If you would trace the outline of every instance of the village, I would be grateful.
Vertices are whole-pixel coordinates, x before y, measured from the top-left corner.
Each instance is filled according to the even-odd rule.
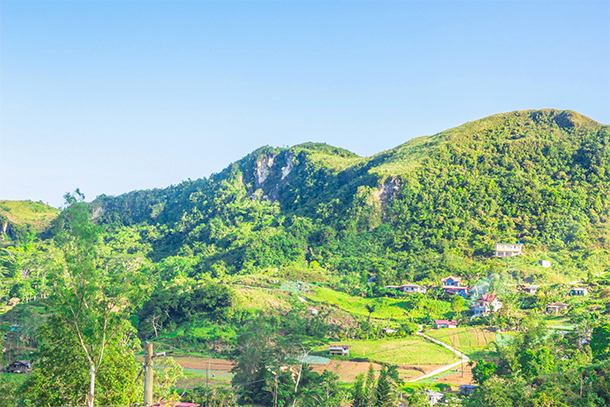
[[[441,279],[437,285],[421,285],[411,282],[398,285],[385,285],[386,290],[393,290],[405,294],[425,294],[430,290],[439,290],[449,296],[457,296],[470,300],[469,311],[469,318],[464,324],[468,325],[482,318],[491,316],[499,312],[503,307],[503,303],[498,295],[493,292],[481,292],[475,281],[473,285],[465,284],[465,278],[450,275]],[[460,357],[459,364],[464,364],[470,360],[466,355],[446,344],[424,334],[429,329],[435,330],[456,329],[460,325],[457,320],[435,319],[428,326],[420,325],[417,334],[446,347]],[[494,246],[494,257],[501,258],[506,258],[523,255],[523,243],[499,243]],[[589,293],[588,288],[580,286],[581,281],[574,281],[564,286],[563,293],[565,297],[586,297]],[[563,302],[548,302],[544,308],[544,313],[550,317],[560,316],[566,313],[570,305]],[[332,357],[349,357],[352,346],[347,344],[328,344],[328,355]],[[525,284],[519,284],[514,287],[513,292],[535,297],[542,285]],[[444,393],[430,389],[421,392],[432,406],[439,404],[444,397]],[[465,397],[471,395],[477,385],[469,383],[458,385],[458,395]],[[454,363],[447,368],[437,370],[431,375],[425,375],[412,381],[417,382],[428,377],[441,374],[445,371],[450,370],[458,364]],[[551,268],[551,260],[539,260],[538,265],[543,268]],[[396,328],[383,328],[382,333],[392,335],[398,333]],[[318,310],[314,308],[308,308],[309,312],[317,314]],[[489,330],[500,332],[497,328],[490,326]],[[370,284],[374,279],[369,280]]]
[[[416,296],[424,297],[433,293],[440,301],[451,302],[454,297],[467,307],[467,311],[461,312],[462,317],[454,319],[432,319],[427,323],[420,323],[410,336],[404,336],[403,327],[395,325],[384,326],[382,316],[371,318],[375,314],[374,307],[368,307],[368,322],[378,327],[377,339],[394,345],[396,350],[389,349],[383,360],[397,360],[393,354],[412,350],[409,337],[415,336],[428,343],[426,353],[438,352],[437,348],[446,349],[452,356],[445,359],[431,359],[427,362],[415,353],[406,359],[404,364],[398,364],[407,383],[449,383],[442,389],[428,388],[420,392],[432,406],[440,404],[449,389],[460,397],[469,397],[477,387],[472,376],[473,351],[464,350],[465,337],[476,335],[476,346],[468,345],[480,353],[488,345],[504,335],[512,335],[512,330],[496,325],[493,318],[504,309],[503,298],[488,284],[483,286],[479,281],[451,275],[438,279],[437,284],[418,284],[413,282],[384,286],[390,299],[395,292],[401,299]],[[363,360],[378,361],[379,351],[374,348],[363,347],[362,341],[351,342],[349,336],[342,342],[331,341],[325,348],[325,353],[319,347],[310,355],[303,355],[301,360],[309,362],[316,372],[333,365],[340,377],[348,382],[354,380],[355,368],[362,369],[369,364]],[[33,352],[35,348],[26,346],[29,336],[21,325],[13,324],[4,336],[4,356],[13,359],[4,365],[4,373],[18,375],[28,374],[32,367],[31,361],[22,357]],[[329,305],[342,309],[346,304],[340,300],[334,305],[319,300],[320,288],[316,289],[308,283],[295,282],[290,290],[305,306],[310,318],[317,318],[328,313]],[[544,290],[544,284],[517,284],[509,288],[503,287],[505,295],[518,295],[535,298]],[[503,259],[524,255],[522,243],[494,245],[493,257]],[[564,285],[562,291],[565,298],[583,298],[589,296],[589,289],[578,280]],[[570,306],[567,302],[551,301],[545,304],[543,311],[548,318],[560,317],[568,312]],[[214,362],[215,370],[206,370],[206,376],[229,377],[233,364],[219,364],[219,359]],[[193,407],[200,404],[179,402],[166,405],[174,407]],[[552,268],[551,261],[545,259],[537,261],[540,268]],[[370,285],[375,283],[374,276],[368,280]],[[271,284],[286,284],[273,279]],[[191,361],[184,366],[194,366]],[[479,335],[485,339],[479,342]],[[166,404],[152,404],[161,406]],[[455,336],[452,331],[458,332]]]

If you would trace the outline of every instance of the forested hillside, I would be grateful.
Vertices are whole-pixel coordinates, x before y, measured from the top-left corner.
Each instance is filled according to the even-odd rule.
[[[291,266],[302,267],[315,260],[325,268],[345,274],[358,271],[363,282],[372,273],[393,281],[427,279],[442,271],[458,273],[489,257],[496,241],[523,242],[528,252],[564,252],[573,260],[586,258],[588,252],[604,253],[610,244],[608,217],[610,209],[610,128],[571,111],[540,110],[515,112],[492,116],[428,137],[417,138],[395,148],[367,158],[324,144],[307,143],[286,149],[263,147],[207,179],[190,180],[168,188],[133,192],[116,197],[100,196],[90,204],[98,220],[145,250],[153,261],[170,262],[178,256],[188,264],[188,274],[210,273],[215,276]]]
[[[262,147],[213,176],[162,189],[131,192],[117,197],[100,196],[88,204],[79,190],[67,195],[64,211],[31,202],[0,202],[3,225],[13,225],[0,251],[0,324],[1,364],[32,360],[32,373],[17,381],[11,372],[0,377],[0,406],[93,404],[121,405],[139,402],[140,341],[153,341],[156,350],[172,350],[181,364],[168,357],[155,368],[154,400],[184,400],[208,405],[307,406],[396,406],[396,397],[403,392],[410,407],[430,405],[423,390],[442,389],[446,402],[457,403],[457,384],[476,383],[480,387],[460,405],[475,405],[608,405],[607,376],[610,357],[610,277],[610,128],[570,111],[542,110],[495,115],[428,137],[421,137],[369,158],[338,148],[310,142],[285,149]],[[503,258],[493,256],[493,243],[523,241],[525,255]],[[460,276],[470,295],[453,295],[438,285],[448,274]],[[483,292],[501,300],[500,307],[479,315],[474,312]],[[423,292],[401,292],[386,285],[418,281]],[[330,356],[327,344],[349,344],[351,355]],[[210,356],[217,358],[222,378],[209,382]],[[464,352],[472,361],[464,374],[464,363],[438,341]],[[438,329],[438,322],[459,325],[458,329]],[[357,369],[359,362],[369,368],[367,375]],[[97,394],[86,393],[97,380]]]
[[[23,201],[8,201],[4,200],[0,202],[0,240],[5,243],[21,239],[29,232],[43,233],[48,230],[52,222],[60,212],[60,210],[52,207],[41,202]]]

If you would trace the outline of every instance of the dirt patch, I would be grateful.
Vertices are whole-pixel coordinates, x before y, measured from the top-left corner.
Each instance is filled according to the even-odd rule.
[[[234,365],[234,361],[225,359],[209,358],[190,356],[173,356],[176,362],[186,369],[191,369],[204,370],[208,369],[208,365],[211,371],[214,370],[221,372],[228,372],[232,369]]]
[[[359,374],[366,374],[369,368],[369,362],[342,361],[340,360],[332,360],[327,365],[312,365],[313,370],[320,373],[325,370],[328,370],[338,375],[341,381],[346,382],[353,382]],[[405,381],[413,379],[433,371],[434,370],[440,367],[437,365],[399,365],[398,369],[401,377]],[[374,368],[377,372],[381,369],[381,365],[377,363],[373,363]]]
[[[433,381],[436,383],[442,383],[449,384],[455,386],[456,391],[460,385],[469,384],[474,384],[472,375],[471,368],[466,362],[463,366],[464,370],[462,375],[462,367],[460,366],[453,370],[453,373],[440,377]]]
[[[200,376],[198,377],[190,377],[180,381],[186,388],[191,387],[199,383],[204,383],[207,375],[208,380],[216,382],[229,382],[232,375],[230,372],[234,365],[234,361],[225,359],[207,358],[191,356],[174,356],[175,361],[184,368],[185,372]],[[367,373],[369,366],[369,362],[363,362],[336,360],[331,360],[328,364],[322,365],[312,365],[312,370],[319,373],[328,370],[338,375],[341,381],[346,382],[353,382],[358,375]],[[398,369],[402,379],[406,381],[411,380],[431,372],[439,368],[439,365],[400,365]],[[462,378],[461,370],[435,380],[435,382],[453,384],[453,385],[470,384],[472,380],[472,376],[469,365],[464,364],[464,377]],[[373,363],[374,368],[378,373],[381,368],[381,364]]]

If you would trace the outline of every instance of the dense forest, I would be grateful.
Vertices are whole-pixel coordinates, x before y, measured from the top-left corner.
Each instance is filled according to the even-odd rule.
[[[314,261],[323,267],[343,274],[360,273],[363,281],[370,275],[381,274],[389,281],[422,280],[456,268],[456,263],[489,258],[494,243],[522,241],[529,250],[581,252],[609,248],[610,174],[610,129],[572,111],[543,110],[509,113],[486,118],[428,137],[418,138],[372,157],[362,158],[347,151],[322,144],[307,143],[287,149],[263,147],[211,177],[161,189],[131,192],[117,197],[99,196],[90,204],[94,215],[118,238],[132,239],[134,245],[146,246],[150,260],[168,264],[176,257],[188,259],[188,275],[208,273],[214,276],[243,273],[292,265],[301,267]]]

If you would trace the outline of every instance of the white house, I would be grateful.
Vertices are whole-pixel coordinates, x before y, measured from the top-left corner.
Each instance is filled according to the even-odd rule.
[[[526,287],[525,286],[524,290],[527,294],[531,294],[532,295],[536,294],[539,287],[540,286],[534,285],[530,285]]]
[[[501,309],[503,304],[498,299],[496,294],[483,294],[479,299],[475,300],[473,305],[470,307],[474,317],[487,316],[498,311],[500,309]]]
[[[517,243],[498,243],[494,245],[494,255],[497,257],[509,257],[523,254],[522,249],[523,244]]]
[[[397,286],[387,286],[384,288],[388,289],[392,289],[400,291],[406,293],[425,293],[427,290],[427,288],[413,283],[408,283],[403,285]]]
[[[337,356],[349,356],[349,354],[351,346],[347,345],[328,345],[329,353],[330,355]]]
[[[547,268],[551,267],[551,261],[549,260],[540,260],[539,263],[542,267]]]
[[[438,392],[431,390],[426,390],[424,393],[430,404],[432,406],[438,403],[443,397],[443,393]]]

